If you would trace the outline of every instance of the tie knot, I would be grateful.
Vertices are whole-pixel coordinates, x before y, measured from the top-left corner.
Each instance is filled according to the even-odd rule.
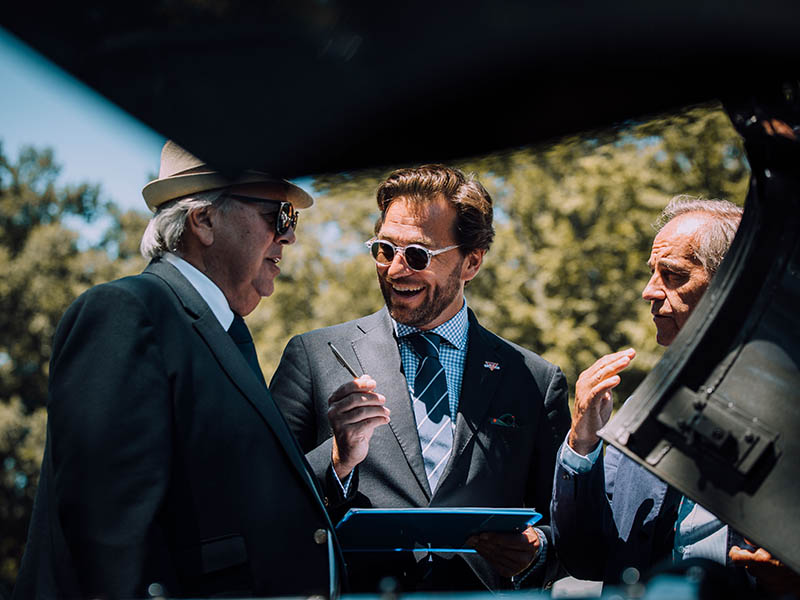
[[[239,314],[234,314],[234,318],[228,332],[231,337],[236,344],[239,344],[252,342],[252,337],[243,318]]]
[[[441,338],[437,333],[425,332],[427,333],[416,333],[408,336],[409,341],[420,358],[429,357],[436,357],[438,360]]]

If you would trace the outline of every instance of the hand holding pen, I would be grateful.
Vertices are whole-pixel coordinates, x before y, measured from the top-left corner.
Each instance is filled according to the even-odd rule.
[[[367,374],[359,376],[355,370],[345,359],[332,343],[327,342],[338,362],[355,378],[338,387],[329,398],[328,418],[334,435],[332,451],[332,464],[340,480],[346,478],[358,464],[366,458],[369,448],[369,443],[375,428],[389,422],[390,410],[384,406],[386,401],[384,396],[375,392],[376,382]]]

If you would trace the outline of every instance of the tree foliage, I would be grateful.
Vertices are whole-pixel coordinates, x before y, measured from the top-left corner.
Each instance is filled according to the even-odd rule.
[[[50,150],[23,149],[14,162],[4,155],[0,146],[0,312],[0,501],[0,519],[3,524],[3,534],[0,538],[0,581],[13,581],[21,554],[37,482],[45,435],[48,362],[55,328],[65,309],[76,297],[91,285],[140,270],[143,264],[136,247],[145,219],[137,213],[123,213],[102,199],[98,185],[59,186],[58,181],[60,170]],[[101,218],[108,221],[106,234],[99,243],[87,248],[82,246],[75,225],[89,226]]]

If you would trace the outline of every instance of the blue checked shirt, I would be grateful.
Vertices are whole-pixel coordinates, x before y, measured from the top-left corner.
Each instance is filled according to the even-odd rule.
[[[445,371],[448,390],[451,421],[454,426],[458,409],[458,400],[460,396],[464,366],[467,350],[468,328],[467,306],[465,300],[461,309],[454,317],[430,331],[442,337],[439,359]],[[393,321],[398,341],[400,355],[408,386],[409,392],[413,397],[414,383],[419,359],[411,344],[406,337],[411,334],[420,332],[420,329]]]

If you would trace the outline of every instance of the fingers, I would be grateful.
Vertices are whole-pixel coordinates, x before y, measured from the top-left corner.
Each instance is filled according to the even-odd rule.
[[[590,367],[581,373],[576,384],[576,402],[583,404],[596,402],[600,400],[609,399],[603,395],[618,385],[621,379],[617,374],[627,367],[635,356],[635,352],[632,348],[601,357]]]
[[[484,532],[475,537],[480,541],[496,546],[518,551],[528,551],[532,548],[538,550],[539,542],[539,538],[533,527],[529,527],[521,533]]]
[[[598,358],[593,365],[587,369],[580,375],[579,379],[583,378],[591,386],[598,389],[607,389],[608,385],[603,383],[610,379],[617,380],[614,384],[619,383],[619,379],[616,375],[628,366],[636,355],[636,351],[632,348],[618,352]]]
[[[349,436],[353,436],[357,438],[368,430],[389,422],[390,410],[384,406],[386,401],[384,396],[373,391],[376,385],[374,380],[368,375],[363,375],[357,379],[349,381],[335,390],[329,399],[328,417],[335,434],[346,428]]]
[[[367,374],[365,374],[358,378],[347,382],[335,390],[328,399],[329,405],[334,403],[351,394],[359,392],[370,392],[374,390],[376,386],[375,380]]]
[[[335,430],[339,426],[345,426],[376,419],[381,423],[388,423],[391,410],[384,406],[387,399],[382,395],[372,392],[354,392],[330,404],[328,412],[328,418]]]
[[[503,533],[485,532],[468,540],[468,545],[472,547],[491,564],[500,575],[508,577],[520,573],[534,561],[539,551],[539,538],[534,529],[530,527],[521,533]]]
[[[363,375],[358,378],[345,383],[334,391],[329,398],[328,418],[334,435],[331,456],[333,467],[340,479],[347,476],[355,467],[366,458],[369,448],[369,442],[375,428],[388,423],[390,419],[390,410],[384,406],[386,400],[384,396],[375,392],[376,383],[369,375]]]
[[[761,564],[768,564],[776,566],[782,565],[778,560],[773,558],[769,552],[763,548],[758,548],[755,550],[744,549],[735,545],[729,550],[729,556],[734,563],[746,565]]]

